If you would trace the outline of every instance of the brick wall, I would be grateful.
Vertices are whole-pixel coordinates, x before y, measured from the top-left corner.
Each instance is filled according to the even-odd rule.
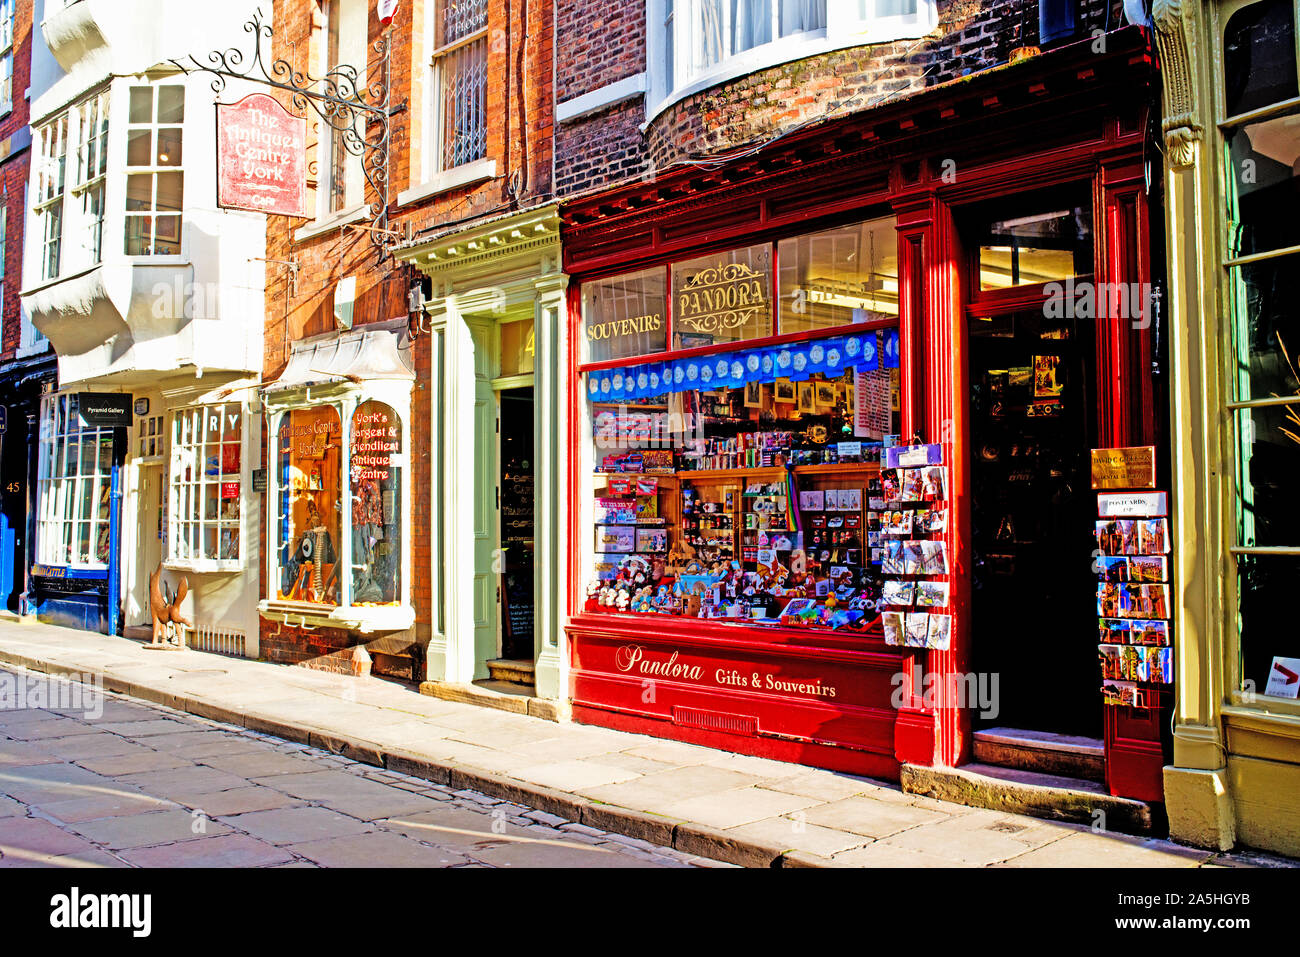
[[[0,166],[0,181],[6,214],[6,235],[4,251],[3,309],[0,313],[0,362],[11,359],[21,340],[21,302],[26,186],[29,178],[31,151],[29,147],[11,155]],[[29,85],[30,76],[33,6],[31,0],[18,0],[15,7],[12,92],[13,109],[0,123],[0,141],[7,140],[28,126],[29,104],[24,94]]]
[[[1007,62],[1012,48],[1038,44],[1038,0],[939,0],[939,27],[925,38],[849,48],[761,70],[689,96],[663,112],[642,132],[646,105],[641,95],[562,126],[556,135],[556,192],[569,197],[651,175],[676,163],[758,144],[795,126],[868,108]],[[592,1],[574,3],[561,18],[557,42],[561,54],[556,85],[562,102],[641,71],[646,58],[642,0],[601,3]],[[1081,0],[1078,15],[1081,36],[1122,25],[1122,4],[1116,0]]]
[[[398,193],[423,184],[424,144],[435,116],[426,109],[425,65],[433,48],[424,28],[431,0],[402,3],[392,29],[391,102],[397,110],[390,123],[389,198],[390,227],[404,235],[471,224],[477,219],[543,204],[552,198],[553,0],[488,0],[487,158],[496,161],[497,176],[485,182],[449,191],[399,207]],[[413,269],[390,258],[380,263],[369,234],[357,229],[335,230],[297,243],[292,234],[310,221],[272,216],[268,223],[268,259],[298,262],[297,287],[291,296],[289,269],[268,263],[263,378],[272,382],[283,370],[292,341],[333,330],[333,291],[340,278],[357,277],[354,326],[407,316],[407,292],[415,277]],[[411,554],[412,590],[418,632],[425,638],[431,620],[429,522],[430,349],[426,336],[414,340],[415,387],[412,396],[412,419],[407,425],[411,467],[407,479],[414,520],[406,532]],[[294,663],[329,655],[364,639],[340,630],[301,631],[262,621],[262,653],[271,660]],[[305,70],[313,44],[312,19],[319,16],[317,0],[276,0],[274,54]],[[382,38],[373,1],[362,0],[369,11],[371,43]],[[263,568],[262,594],[269,588]]]

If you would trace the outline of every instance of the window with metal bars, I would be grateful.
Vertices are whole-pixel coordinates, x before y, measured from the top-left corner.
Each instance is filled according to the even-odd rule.
[[[437,119],[434,125],[432,146],[438,170],[446,170],[484,158],[486,154],[487,0],[438,0],[434,18],[434,47],[430,67],[437,95]]]

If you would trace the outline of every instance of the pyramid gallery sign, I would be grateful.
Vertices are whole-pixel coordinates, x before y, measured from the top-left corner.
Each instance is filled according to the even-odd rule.
[[[306,164],[306,119],[290,114],[274,97],[254,92],[234,104],[217,104],[218,184],[218,205],[223,208],[299,217],[305,216]]]

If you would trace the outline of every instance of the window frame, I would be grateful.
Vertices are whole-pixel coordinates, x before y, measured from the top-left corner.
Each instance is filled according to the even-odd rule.
[[[185,115],[189,113],[188,85],[170,81],[174,78],[169,77],[158,82],[130,84],[124,88],[126,120],[123,124],[126,146],[123,152],[122,176],[125,186],[122,208],[123,226],[122,254],[129,260],[153,260],[182,257],[185,252]],[[174,165],[157,164],[157,147],[159,132],[164,129],[176,129],[180,136],[181,162]],[[178,174],[181,178],[181,196],[179,209],[162,211],[158,207],[159,177],[164,174]],[[179,123],[158,121],[159,92],[165,88],[180,89],[183,114]],[[129,210],[129,181],[132,176],[149,176],[151,180],[151,204],[149,210]],[[130,163],[129,146],[131,133],[144,129],[150,130],[150,165],[134,165]],[[140,89],[150,89],[152,99],[149,123],[131,123],[129,110],[131,94]],[[148,253],[129,253],[129,231],[132,220],[150,221]],[[162,218],[174,218],[177,224],[176,249],[160,252],[156,250],[157,224]]]
[[[90,480],[92,511],[102,496],[110,494],[115,455],[111,451],[108,472],[100,471],[100,453],[104,439],[115,445],[115,429],[111,427],[84,427],[78,422],[75,430],[69,428],[69,408],[76,393],[60,392],[42,397],[39,418],[35,561],[40,564],[81,569],[101,570],[108,568],[108,561],[73,561],[72,556],[78,547],[75,534],[84,523],[89,525],[91,556],[96,552],[101,531],[107,531],[111,538],[112,511],[102,518],[96,514],[82,516],[85,480]],[[79,468],[84,455],[80,450],[88,436],[96,448],[93,472],[83,474]],[[68,439],[75,433],[77,437],[78,468],[75,474],[68,474],[66,456]],[[64,460],[60,474],[54,474],[55,464],[51,458]],[[71,524],[75,540],[70,544],[64,530]],[[59,531],[53,542],[49,536],[53,528]]]
[[[721,56],[711,69],[679,79],[668,74],[684,70],[678,43],[668,44],[665,27],[674,31],[676,38],[689,33],[698,0],[645,0],[645,22],[656,27],[647,31],[646,56],[647,93],[645,97],[646,124],[675,103],[702,90],[757,71],[842,48],[924,36],[938,25],[937,0],[916,0],[916,13],[882,17],[862,16],[849,0],[826,0],[826,27],[779,36],[779,0],[773,0],[773,40],[737,53]],[[730,1],[723,0],[729,11]]]
[[[158,440],[167,445],[157,453],[167,456],[169,487],[166,503],[164,561],[165,567],[195,570],[239,571],[245,568],[247,535],[245,494],[248,488],[249,410],[240,401],[186,406],[170,410],[165,419],[164,431]],[[221,516],[222,485],[237,481],[238,514],[232,519]],[[210,520],[204,513],[205,491],[214,485],[217,491],[218,516]],[[222,554],[222,533],[231,529],[238,534],[238,549],[233,557]],[[239,449],[239,468],[233,472],[224,472],[225,448],[232,445]],[[220,415],[220,437],[215,443],[208,440],[205,431],[207,416]],[[206,463],[211,447],[217,448],[219,471],[215,476],[206,475]],[[234,410],[240,417],[234,440],[226,439],[227,415]],[[203,554],[209,527],[216,532],[216,558]],[[189,554],[182,554],[178,549],[186,531],[197,532]],[[197,432],[187,434],[184,428],[187,417]],[[189,480],[182,475],[187,464],[192,470]]]
[[[354,153],[343,144],[342,133],[323,120],[317,122],[317,175],[315,205],[315,222],[323,222],[346,216],[365,205],[365,180],[362,154]],[[341,66],[351,66],[357,69],[358,93],[364,93],[368,82],[369,58],[369,0],[317,0],[320,13],[319,25],[318,74],[327,77]],[[349,3],[354,5],[353,15],[359,11],[367,31],[360,48],[364,58],[360,63],[342,63],[343,45],[342,23],[347,19],[340,12],[340,7]],[[340,51],[330,51],[331,31],[338,24]],[[343,188],[338,205],[334,206],[334,192],[342,170]],[[348,194],[354,187],[355,197]]]
[[[1224,660],[1226,690],[1232,705],[1280,709],[1300,715],[1300,703],[1293,699],[1266,696],[1261,687],[1249,692],[1243,687],[1245,680],[1241,629],[1239,625],[1241,556],[1300,557],[1300,541],[1293,545],[1241,545],[1241,527],[1238,517],[1238,478],[1242,471],[1239,434],[1240,412],[1278,407],[1297,402],[1298,395],[1238,399],[1239,376],[1233,367],[1238,352],[1238,318],[1232,307],[1240,298],[1232,291],[1241,267],[1272,261],[1300,253],[1300,243],[1244,255],[1232,255],[1233,220],[1229,214],[1233,185],[1226,146],[1229,134],[1252,123],[1300,110],[1300,95],[1234,115],[1227,115],[1226,74],[1216,69],[1212,96],[1215,125],[1213,176],[1221,203],[1217,205],[1217,240],[1213,253],[1218,271],[1219,286],[1217,300],[1221,326],[1217,335],[1219,388],[1218,443],[1223,466],[1215,481],[1220,495],[1220,517],[1218,534],[1225,589],[1222,628],[1228,644]],[[1267,0],[1230,0],[1215,4],[1211,11],[1212,41],[1216,64],[1226,63],[1226,29],[1235,13]],[[1300,72],[1300,12],[1292,2],[1292,35],[1298,76]]]
[[[12,113],[14,103],[13,96],[14,45],[16,29],[16,0],[0,0],[0,118]]]
[[[425,66],[427,80],[429,129],[426,138],[425,180],[487,159],[487,77],[489,12],[486,0],[476,0],[482,4],[482,25],[447,43],[442,43],[441,15],[448,0],[430,0],[427,32],[430,49]],[[483,77],[481,94],[483,102],[479,111],[481,126],[477,133],[482,139],[482,146],[472,150],[473,155],[456,162],[449,162],[447,153],[449,146],[446,127],[446,80],[450,70],[449,63],[453,55],[466,53],[472,48],[480,52]]]

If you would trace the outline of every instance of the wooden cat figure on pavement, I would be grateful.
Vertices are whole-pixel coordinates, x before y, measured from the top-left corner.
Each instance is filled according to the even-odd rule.
[[[176,626],[181,625],[192,627],[192,622],[181,615],[181,605],[188,592],[188,582],[186,577],[182,575],[179,580],[176,594],[173,599],[165,594],[165,584],[161,579],[162,567],[160,563],[150,577],[150,587],[149,591],[153,633],[150,648],[179,648],[183,646],[179,630]]]

